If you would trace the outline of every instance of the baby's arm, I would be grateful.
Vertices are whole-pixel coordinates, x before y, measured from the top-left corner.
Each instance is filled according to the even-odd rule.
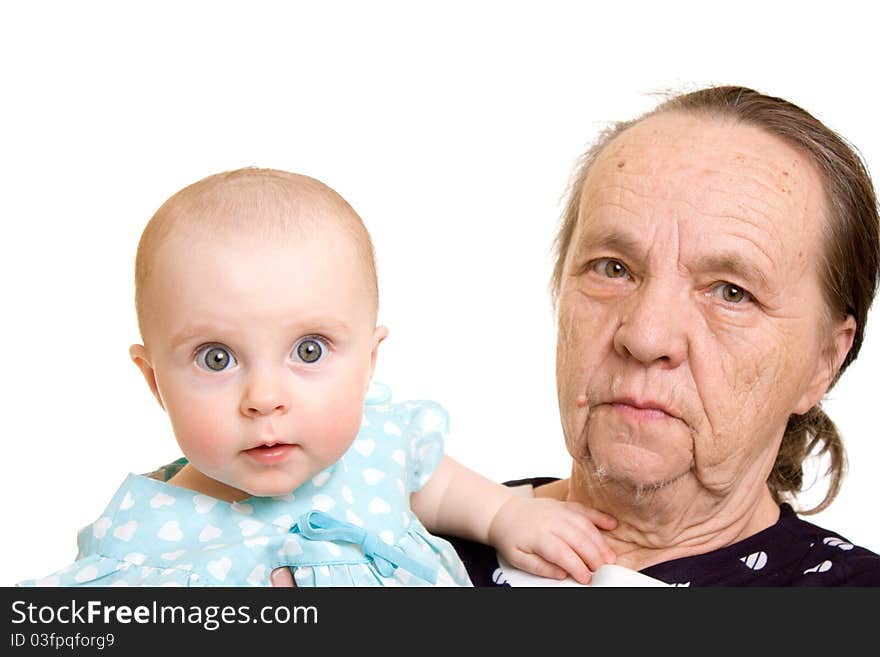
[[[617,521],[611,516],[576,503],[540,498],[522,498],[511,488],[492,482],[448,457],[444,456],[428,482],[411,496],[412,509],[427,529],[433,533],[453,535],[493,546],[513,565],[541,576],[561,579],[568,573],[580,583],[588,583],[597,567],[615,560],[615,554],[606,544],[598,528],[613,529]]]

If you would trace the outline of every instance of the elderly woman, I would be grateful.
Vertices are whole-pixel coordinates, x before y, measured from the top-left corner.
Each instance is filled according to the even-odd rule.
[[[830,455],[830,487],[818,510],[830,504],[839,489],[845,461],[840,437],[819,403],[859,351],[880,268],[877,204],[871,182],[861,160],[845,142],[811,115],[791,103],[739,87],[715,87],[676,97],[639,119],[612,127],[585,156],[575,179],[559,233],[552,289],[558,312],[557,383],[562,426],[572,466],[568,480],[521,480],[535,496],[580,502],[617,517],[618,527],[604,533],[620,564],[666,583],[686,585],[880,585],[880,556],[799,518],[786,501],[801,489],[803,460],[816,451]],[[511,580],[490,549],[459,541],[457,545],[477,586]]]

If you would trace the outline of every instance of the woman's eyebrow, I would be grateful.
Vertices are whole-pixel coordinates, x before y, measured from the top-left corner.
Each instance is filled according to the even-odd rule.
[[[603,229],[592,231],[588,230],[580,237],[577,247],[577,253],[582,254],[586,251],[609,251],[629,255],[636,255],[643,254],[644,249],[639,240],[633,235],[613,229],[609,230]]]
[[[756,285],[763,289],[768,289],[769,281],[763,269],[747,259],[740,253],[732,251],[724,251],[698,257],[694,262],[692,267],[695,271],[706,272],[719,272],[730,273],[743,280],[750,285]]]
[[[690,268],[695,271],[725,272],[742,279],[747,283],[765,289],[769,289],[769,280],[764,269],[760,267],[738,252],[726,250],[698,257]],[[592,233],[589,229],[579,238],[576,254],[582,256],[589,252],[597,252],[606,251],[632,257],[644,255],[645,250],[638,238],[631,234],[614,229],[599,229]]]

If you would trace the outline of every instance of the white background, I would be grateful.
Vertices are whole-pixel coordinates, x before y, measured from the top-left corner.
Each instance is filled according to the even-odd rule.
[[[0,12],[0,248],[3,440],[1,585],[51,573],[74,558],[76,529],[95,519],[127,472],[145,472],[179,455],[165,417],[127,356],[128,345],[139,340],[133,308],[133,260],[140,231],[157,207],[175,190],[213,172],[249,165],[283,168],[316,176],[337,189],[361,214],[376,243],[381,297],[380,318],[391,330],[381,350],[376,379],[392,384],[396,397],[429,397],[447,405],[454,423],[448,453],[496,480],[538,475],[567,476],[568,462],[558,423],[554,376],[554,323],[546,290],[551,268],[549,251],[569,174],[578,155],[607,121],[629,118],[655,105],[657,91],[717,83],[743,84],[799,103],[857,145],[870,166],[880,170],[876,18],[862,13],[865,3],[839,1],[814,8],[802,2],[674,3],[460,3],[447,0],[432,7],[417,3],[148,2],[4,3]],[[876,373],[880,355],[880,320],[874,318],[861,356],[832,393],[826,408],[843,431],[852,463],[838,502],[814,520],[880,552],[876,475],[878,448]]]

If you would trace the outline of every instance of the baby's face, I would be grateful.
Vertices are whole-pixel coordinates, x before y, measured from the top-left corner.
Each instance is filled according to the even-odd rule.
[[[265,496],[287,494],[338,459],[352,443],[360,427],[363,400],[374,367],[377,348],[386,330],[375,326],[375,300],[351,237],[338,227],[330,226],[279,239],[246,237],[172,238],[157,252],[150,284],[150,311],[145,332],[147,359],[155,375],[157,396],[169,415],[177,441],[193,467],[209,478],[249,495]]]

